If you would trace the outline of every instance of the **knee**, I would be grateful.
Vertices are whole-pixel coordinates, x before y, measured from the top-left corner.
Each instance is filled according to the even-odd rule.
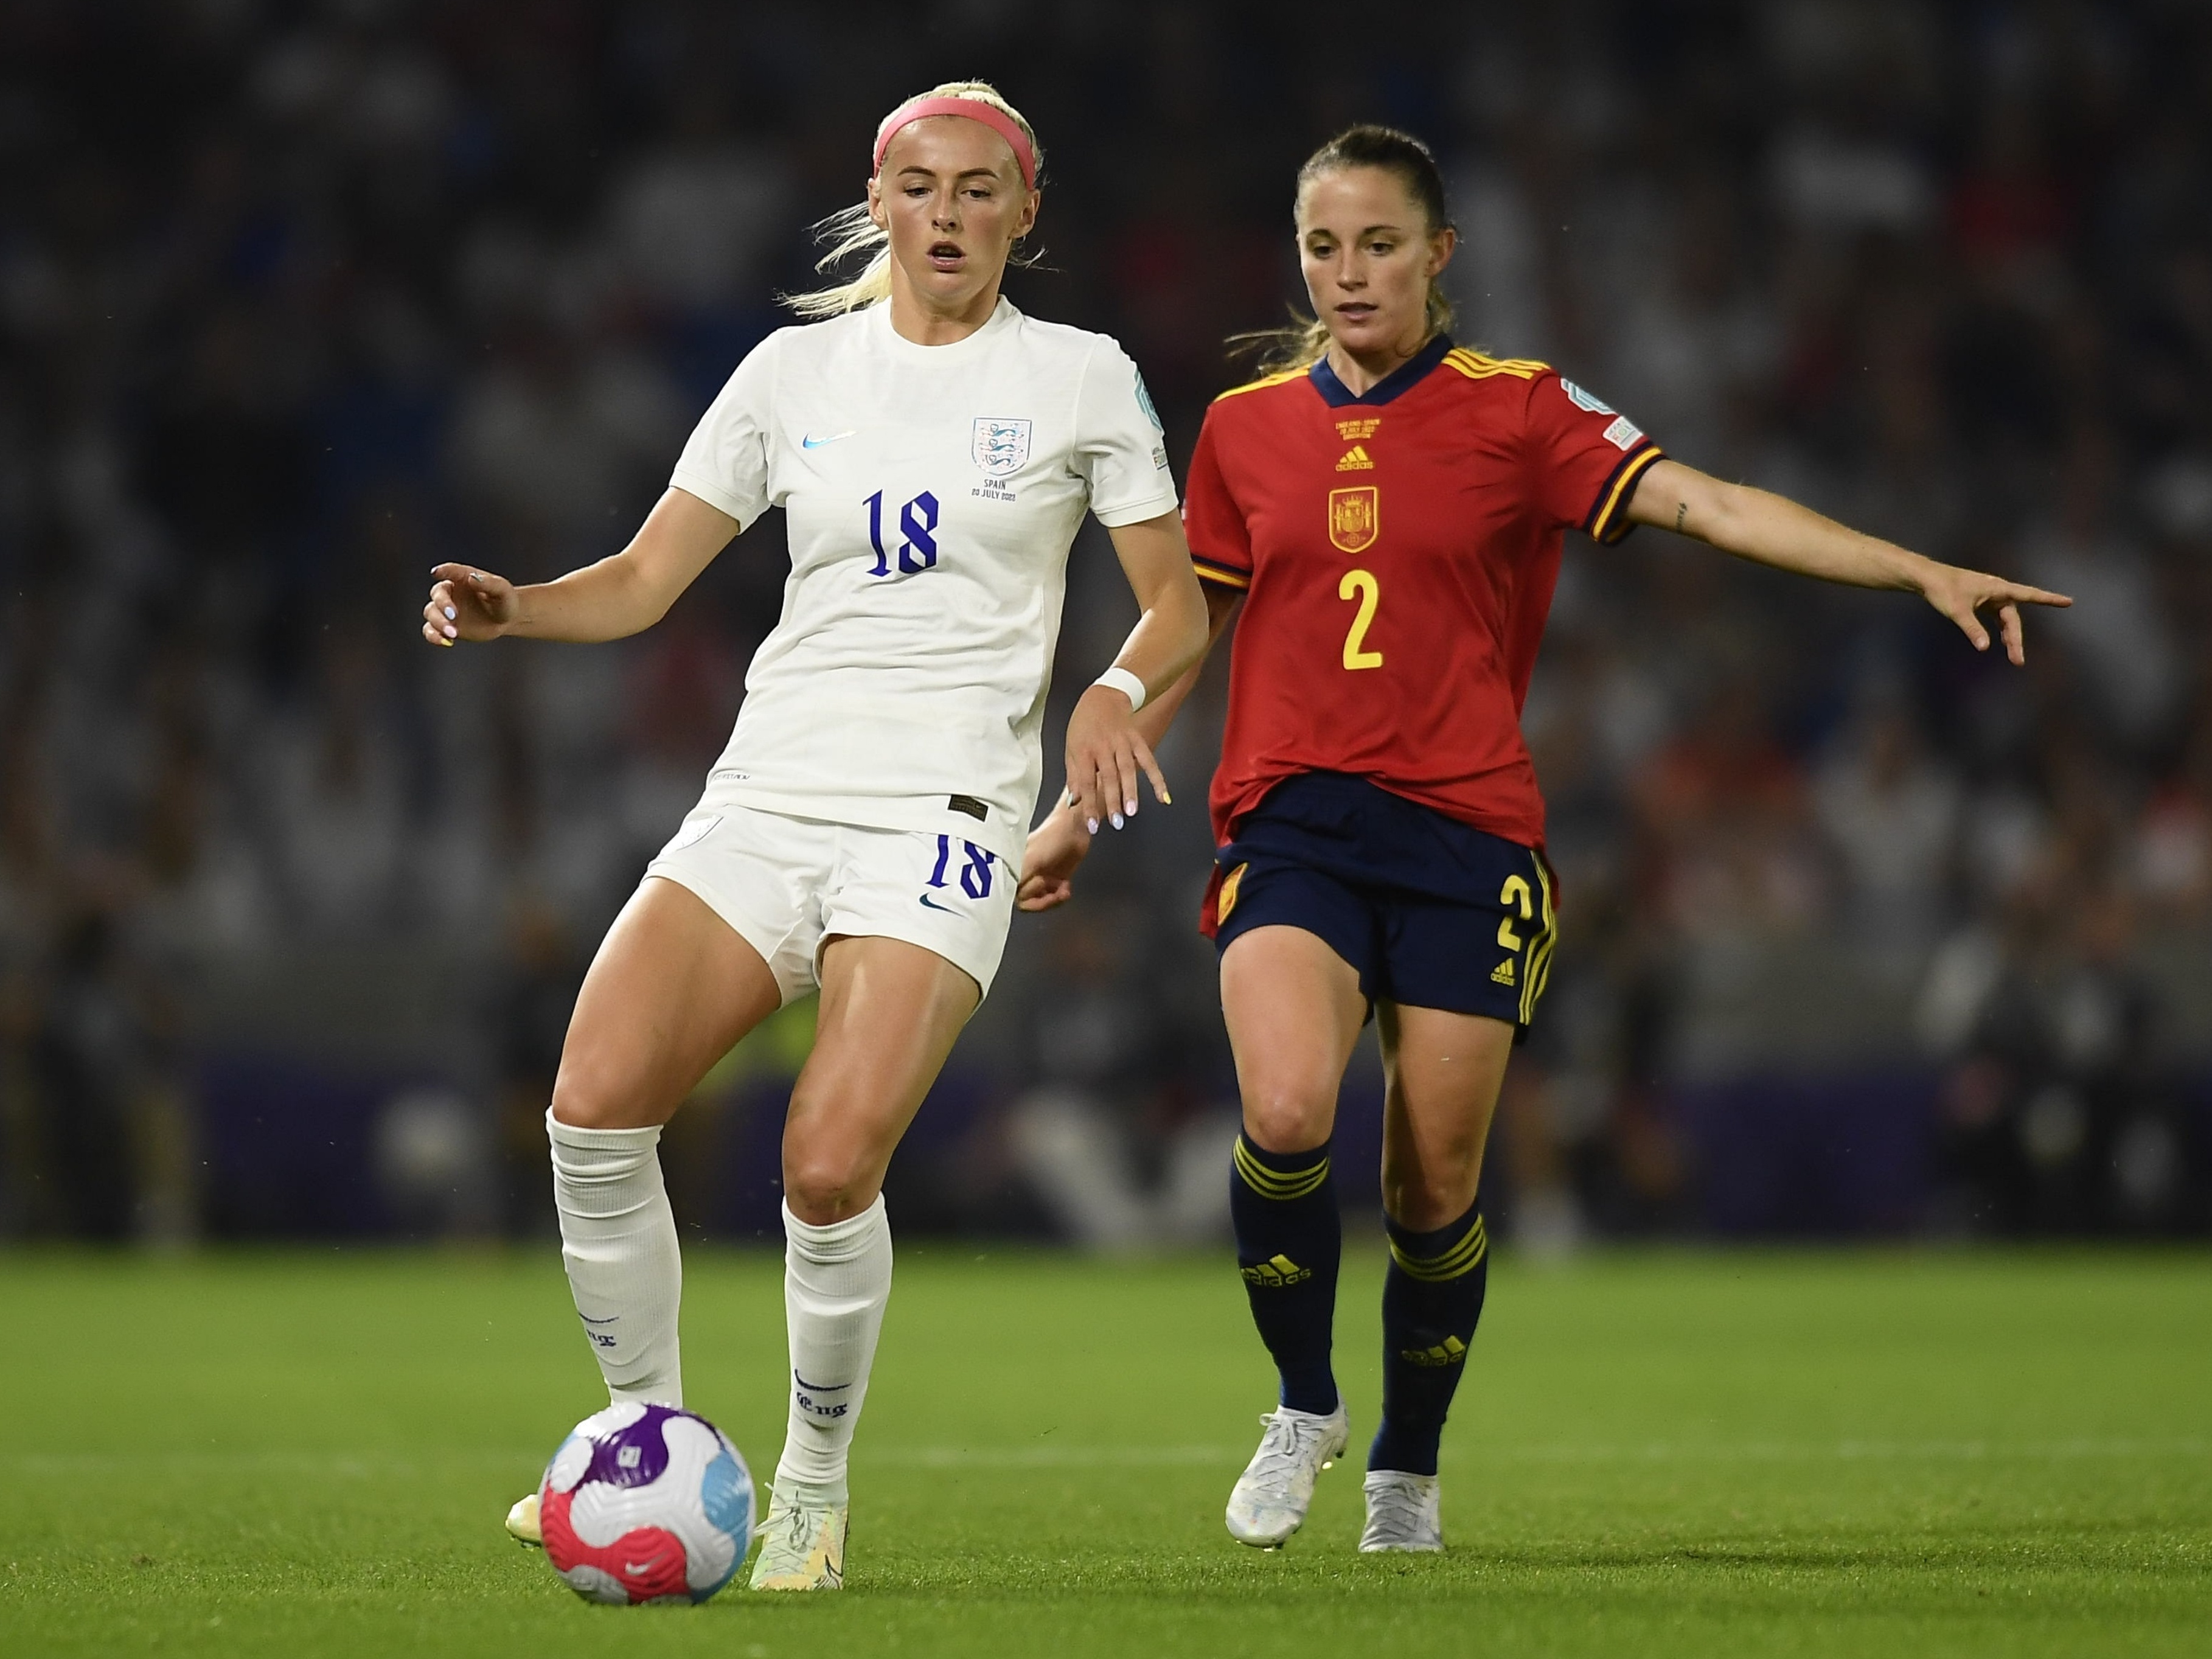
[[[795,1155],[787,1148],[784,1161],[784,1196],[793,1214],[811,1225],[825,1226],[860,1213],[873,1200],[876,1184],[853,1158],[831,1153],[811,1152]]]
[[[634,1117],[634,1091],[622,1089],[604,1070],[564,1058],[556,1075],[550,1103],[551,1115],[556,1122],[571,1127],[588,1129],[611,1129],[642,1127]]]
[[[787,1127],[782,1152],[784,1197],[794,1216],[811,1225],[828,1225],[860,1213],[873,1201],[881,1177],[861,1148],[836,1135],[823,1133],[817,1126],[795,1123]]]
[[[1382,1182],[1383,1208],[1390,1221],[1413,1232],[1427,1232],[1445,1226],[1464,1215],[1477,1201],[1480,1165],[1442,1170],[1427,1169],[1414,1172],[1392,1168],[1386,1157]]]
[[[1260,1147],[1273,1152],[1295,1152],[1319,1146],[1332,1133],[1337,1093],[1336,1079],[1262,1073],[1249,1079],[1244,1090],[1243,1120],[1246,1134]]]

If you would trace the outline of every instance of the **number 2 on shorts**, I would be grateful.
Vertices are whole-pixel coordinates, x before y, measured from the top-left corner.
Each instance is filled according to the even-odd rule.
[[[1533,892],[1527,880],[1517,874],[1508,876],[1500,891],[1499,899],[1502,905],[1512,906],[1517,899],[1519,918],[1525,923],[1534,919]],[[1498,944],[1506,950],[1518,952],[1525,942],[1513,927],[1513,917],[1510,911],[1500,922],[1496,935]]]
[[[1356,568],[1346,573],[1339,586],[1339,598],[1348,601],[1358,596],[1358,606],[1345,640],[1342,655],[1343,667],[1353,671],[1381,667],[1385,660],[1382,651],[1364,649],[1365,637],[1372,623],[1379,602],[1379,580],[1370,571]]]

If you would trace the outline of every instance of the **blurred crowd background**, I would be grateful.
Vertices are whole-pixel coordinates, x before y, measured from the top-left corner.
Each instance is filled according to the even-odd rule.
[[[660,489],[690,424],[811,269],[810,222],[859,196],[874,122],[902,96],[953,75],[993,78],[1036,123],[1045,150],[1044,263],[1010,284],[1025,309],[1116,334],[1147,374],[1181,469],[1209,398],[1243,378],[1223,343],[1298,297],[1287,212],[1297,161],[1342,124],[1382,118],[1426,137],[1454,185],[1460,340],[1557,363],[1698,468],[1765,484],[1929,553],[2072,592],[2072,613],[2032,616],[2025,672],[1979,657],[1917,601],[1784,580],[1649,529],[1610,550],[1575,538],[1526,720],[1549,799],[1565,919],[1541,1027],[1511,1072],[1486,1192],[1504,1231],[1536,1250],[1616,1235],[2198,1234],[2212,1227],[2212,11],[2189,1],[1598,0],[1385,9],[1356,32],[1325,7],[941,0],[817,8],[580,0],[13,0],[0,9],[0,1237],[537,1236],[551,1224],[540,1118],[581,967],[723,743],[786,564],[775,514],[730,550],[659,629],[618,647],[428,650],[415,631],[429,567],[454,557],[534,580],[617,549]],[[1211,852],[1201,804],[1220,718],[1220,666],[1164,753],[1181,802],[1099,845],[1070,909],[1018,921],[1006,969],[893,1170],[901,1226],[1072,1238],[1110,1249],[1217,1232],[1236,1101],[1197,906]],[[779,1112],[810,1030],[801,1006],[742,1044],[677,1121],[665,1157],[687,1233],[741,1237],[774,1226]],[[1077,544],[1057,702],[1103,666],[1131,617],[1126,587],[1095,527]],[[1338,1166],[1369,1211],[1381,1085],[1370,1052],[1347,1084]]]

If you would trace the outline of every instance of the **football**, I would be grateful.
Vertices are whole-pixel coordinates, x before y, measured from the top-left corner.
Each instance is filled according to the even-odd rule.
[[[586,1600],[617,1606],[678,1601],[702,1603],[726,1585],[746,1555],[754,1518],[754,1487],[747,1466],[731,1440],[700,1415],[678,1408],[624,1401],[610,1407],[577,1424],[550,1462],[540,1486],[540,1517],[545,1554],[564,1582]]]

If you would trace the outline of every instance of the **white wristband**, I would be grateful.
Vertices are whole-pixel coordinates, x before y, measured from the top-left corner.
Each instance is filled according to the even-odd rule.
[[[1121,691],[1130,699],[1133,714],[1144,707],[1147,698],[1146,689],[1143,681],[1131,672],[1116,665],[1109,668],[1097,678],[1094,684]]]

